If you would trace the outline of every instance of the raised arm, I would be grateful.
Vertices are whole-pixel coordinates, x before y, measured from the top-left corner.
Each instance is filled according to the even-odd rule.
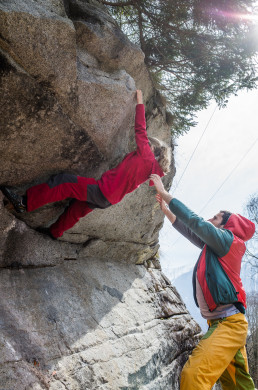
[[[135,138],[137,146],[137,149],[142,153],[146,151],[150,151],[149,145],[149,141],[147,136],[146,125],[145,114],[145,110],[143,102],[142,94],[141,90],[137,90],[136,93],[136,97],[137,101],[135,119]]]
[[[233,234],[229,230],[217,228],[210,222],[206,221],[202,218],[186,207],[183,203],[176,199],[166,191],[160,178],[158,175],[152,174],[150,178],[154,183],[155,186],[158,193],[164,200],[169,206],[169,208],[174,215],[181,221],[219,256],[221,257],[228,253],[230,247],[233,240]]]
[[[171,210],[166,206],[165,202],[159,194],[156,195],[156,199],[159,203],[161,209],[166,216],[172,224],[173,227],[193,244],[201,249],[204,245],[205,243],[194,233],[181,221],[177,218],[175,214],[173,214]]]
[[[228,252],[232,243],[233,239],[233,234],[228,230],[215,227],[211,222],[205,220],[201,217],[196,214],[177,199],[174,198],[170,201],[169,206],[170,210],[176,214],[178,218],[198,236],[205,243],[220,257],[225,256]]]

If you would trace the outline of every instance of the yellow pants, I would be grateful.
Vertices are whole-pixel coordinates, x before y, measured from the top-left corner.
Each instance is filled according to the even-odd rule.
[[[248,325],[244,315],[239,313],[228,317],[217,320],[208,321],[209,327],[208,331],[203,337],[184,366],[181,376],[180,390],[210,390],[219,378],[223,389],[224,390],[255,390],[253,381],[249,374],[246,351],[245,347]]]

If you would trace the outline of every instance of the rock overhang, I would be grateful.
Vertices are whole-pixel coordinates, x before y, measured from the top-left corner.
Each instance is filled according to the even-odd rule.
[[[19,215],[5,207],[0,192],[0,272],[2,301],[0,305],[2,330],[1,347],[2,363],[0,385],[18,390],[30,388],[58,390],[69,389],[75,390],[102,388],[106,390],[139,387],[144,390],[177,386],[180,369],[199,336],[199,328],[191,318],[176,291],[161,271],[157,255],[159,231],[163,222],[163,216],[155,200],[155,190],[146,183],[132,193],[127,195],[121,203],[104,210],[96,210],[64,234],[61,240],[55,241],[35,231],[36,227],[54,221],[65,207],[65,203],[50,205],[31,213]],[[4,128],[0,135],[1,184],[13,186],[22,194],[29,185],[45,181],[50,175],[65,171],[98,179],[104,171],[115,166],[127,153],[135,148],[134,133],[135,88],[142,89],[144,94],[148,134],[160,137],[170,145],[171,139],[165,106],[154,87],[145,65],[143,52],[124,36],[99,2],[74,0],[18,1],[1,2],[0,9],[5,24],[0,42],[1,51],[4,61],[1,71],[2,94],[5,104],[0,107]],[[164,180],[168,187],[175,171],[173,164],[172,171]]]

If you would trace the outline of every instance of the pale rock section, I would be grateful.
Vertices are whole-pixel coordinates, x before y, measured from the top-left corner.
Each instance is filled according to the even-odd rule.
[[[51,268],[11,270],[3,270],[0,275],[0,291],[2,302],[0,307],[1,321],[1,348],[0,387],[14,390],[41,389],[60,390],[103,389],[107,390],[130,389],[178,389],[178,376],[183,362],[195,343],[199,329],[188,313],[176,291],[169,283],[160,271],[130,264],[123,261],[118,262],[108,259],[87,258],[79,261],[69,261]]]
[[[151,390],[178,389],[180,369],[200,336],[200,329],[191,318],[177,293],[161,271],[157,255],[159,246],[158,235],[163,222],[163,216],[154,198],[155,191],[145,183],[139,189],[125,197],[121,203],[104,211],[95,210],[56,241],[36,232],[34,228],[53,222],[63,210],[67,202],[60,202],[28,214],[17,214],[6,206],[0,191],[0,388],[12,390],[35,390],[136,389]],[[3,124],[0,135],[0,185],[16,186],[18,192],[23,193],[30,185],[42,182],[52,174],[66,172],[97,178],[104,172],[119,163],[127,153],[135,148],[134,135],[135,88],[143,89],[146,108],[148,134],[160,137],[171,145],[171,134],[164,102],[153,86],[145,65],[143,52],[124,36],[105,8],[96,1],[64,0],[0,0],[1,31],[0,42],[1,66],[1,93],[0,116]],[[174,164],[164,182],[168,187],[174,174]]]

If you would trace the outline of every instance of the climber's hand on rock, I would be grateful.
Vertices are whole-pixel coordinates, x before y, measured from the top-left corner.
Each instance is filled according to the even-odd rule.
[[[143,104],[142,90],[141,92],[141,90],[137,90],[136,92],[137,104]]]

